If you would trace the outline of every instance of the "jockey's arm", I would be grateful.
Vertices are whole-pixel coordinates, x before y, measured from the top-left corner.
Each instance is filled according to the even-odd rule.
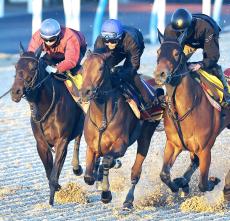
[[[210,31],[206,31],[204,47],[203,52],[203,59],[202,63],[204,68],[210,69],[216,65],[218,61],[220,56],[219,47],[218,37],[216,34],[215,35],[211,29]]]
[[[77,39],[73,37],[68,40],[65,49],[64,57],[66,58],[57,65],[57,69],[59,73],[62,73],[71,69],[74,68],[77,64],[79,60],[80,56],[80,45]]]

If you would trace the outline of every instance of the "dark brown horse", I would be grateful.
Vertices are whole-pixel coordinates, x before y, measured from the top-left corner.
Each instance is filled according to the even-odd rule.
[[[134,189],[140,178],[143,162],[147,154],[150,144],[151,138],[159,122],[158,121],[154,122],[141,121],[136,118],[128,104],[118,88],[112,86],[110,70],[106,62],[106,58],[111,55],[108,53],[100,54],[94,53],[90,53],[87,57],[84,63],[82,72],[83,76],[83,83],[81,93],[83,101],[90,100],[90,106],[86,116],[84,127],[84,135],[87,143],[86,164],[86,169],[84,178],[86,183],[90,185],[93,185],[95,181],[95,176],[94,171],[96,160],[103,155],[103,162],[102,160],[103,170],[102,193],[101,198],[102,202],[107,203],[113,199],[109,187],[109,181],[108,177],[109,173],[109,169],[113,167],[117,158],[124,156],[125,153],[128,147],[136,141],[138,145],[136,159],[131,172],[131,187],[127,195],[123,207],[129,209],[133,207],[134,195]]]
[[[64,163],[67,152],[67,146],[71,140],[75,139],[74,153],[72,162],[73,170],[76,175],[81,175],[82,169],[79,163],[79,145],[82,134],[84,119],[84,113],[74,101],[64,85],[64,83],[54,78],[54,75],[49,74],[45,71],[46,63],[43,58],[39,58],[40,53],[36,54],[31,52],[25,52],[23,51],[16,65],[16,76],[12,88],[11,96],[13,101],[19,102],[23,96],[28,101],[31,108],[31,125],[35,139],[36,139],[38,153],[43,163],[49,183],[50,191],[50,198],[49,203],[53,205],[55,192],[61,188],[58,182],[59,176]],[[55,158],[53,162],[52,150],[55,154]]]
[[[201,86],[192,76],[192,74],[188,69],[184,53],[180,41],[173,39],[161,39],[161,45],[158,51],[157,66],[155,72],[155,77],[158,84],[163,84],[166,86],[167,96],[167,107],[164,114],[164,123],[167,139],[164,154],[164,161],[162,170],[160,175],[161,179],[173,192],[177,192],[181,188],[186,192],[190,190],[188,184],[193,173],[199,166],[200,170],[199,190],[203,192],[213,190],[220,180],[214,177],[210,178],[208,177],[211,160],[211,149],[217,137],[225,127],[230,124],[230,111],[223,108],[221,112],[213,107],[210,103]],[[182,150],[186,150],[190,151],[191,160],[191,164],[180,179],[178,178],[172,181],[170,177],[170,170],[179,154],[180,154]]]

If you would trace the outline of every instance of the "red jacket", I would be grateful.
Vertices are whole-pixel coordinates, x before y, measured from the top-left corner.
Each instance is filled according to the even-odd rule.
[[[57,68],[60,73],[64,72],[73,68],[78,64],[80,63],[80,53],[81,49],[85,51],[86,49],[86,44],[84,35],[81,32],[73,30],[69,28],[62,27],[61,30],[60,40],[59,44],[58,44],[53,47],[48,47],[44,44],[44,40],[40,37],[40,32],[39,30],[33,34],[33,35],[28,47],[28,51],[32,51],[35,52],[37,48],[43,45],[43,50],[47,52],[50,56],[53,59],[59,61],[57,65]]]

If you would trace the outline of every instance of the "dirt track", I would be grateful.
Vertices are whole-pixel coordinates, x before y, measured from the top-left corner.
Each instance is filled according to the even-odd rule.
[[[212,163],[210,170],[210,175],[220,177],[222,182],[217,186],[213,192],[201,194],[198,189],[197,184],[199,172],[195,172],[191,184],[191,195],[187,198],[183,198],[178,195],[171,194],[166,187],[160,181],[159,175],[162,164],[163,149],[165,141],[165,137],[164,132],[157,132],[153,137],[149,154],[144,165],[142,178],[137,186],[136,191],[135,211],[127,216],[119,212],[130,182],[130,169],[134,160],[136,149],[135,145],[129,148],[126,154],[122,159],[123,166],[118,170],[112,170],[110,174],[111,184],[111,188],[113,192],[113,200],[111,204],[104,205],[100,200],[100,192],[97,192],[95,187],[84,184],[83,177],[75,177],[72,172],[71,162],[73,143],[69,144],[69,149],[66,161],[60,177],[60,183],[63,187],[68,183],[72,182],[77,183],[86,194],[89,203],[84,204],[72,203],[55,203],[54,207],[48,207],[48,200],[49,195],[48,186],[43,167],[37,153],[29,122],[30,111],[25,100],[17,104],[10,101],[10,96],[7,96],[0,100],[0,148],[1,152],[0,157],[0,220],[82,220],[230,220],[230,208],[222,205],[219,201],[221,202],[224,177],[230,167],[230,130],[224,130],[217,140],[213,148]],[[12,83],[14,73],[11,60],[6,61],[0,69],[0,95],[8,89]],[[183,172],[189,163],[189,154],[185,152],[180,155],[173,168],[172,173],[173,177],[180,176]],[[145,74],[152,72],[154,62],[151,57],[155,48],[147,47],[143,57],[142,70]],[[80,158],[84,168],[85,149],[86,145],[82,138]],[[229,56],[227,50],[228,46],[226,42],[223,55]],[[227,64],[223,58],[221,63]]]

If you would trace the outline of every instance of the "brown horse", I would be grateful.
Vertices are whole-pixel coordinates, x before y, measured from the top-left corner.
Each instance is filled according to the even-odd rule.
[[[55,192],[59,190],[60,186],[58,182],[59,176],[64,163],[67,152],[67,146],[72,139],[75,139],[74,153],[72,162],[73,170],[76,175],[81,175],[82,169],[79,163],[79,145],[82,134],[84,121],[84,113],[74,101],[65,87],[64,83],[54,78],[54,75],[50,75],[45,71],[46,63],[43,58],[39,58],[40,53],[24,52],[24,48],[20,48],[23,50],[16,65],[16,76],[12,88],[11,96],[13,101],[19,102],[23,96],[28,101],[31,108],[31,125],[35,139],[36,139],[38,153],[43,163],[49,183],[50,191],[50,198],[49,203],[53,206]],[[55,149],[55,158],[54,163],[52,153]]]
[[[131,172],[131,187],[126,197],[123,207],[129,209],[133,207],[134,195],[135,187],[139,180],[141,174],[143,162],[147,154],[150,144],[151,138],[159,122],[150,122],[138,120],[133,113],[121,92],[117,87],[112,87],[111,76],[109,67],[106,62],[106,59],[111,53],[89,53],[84,63],[82,72],[83,76],[83,83],[81,91],[81,94],[83,101],[90,101],[90,106],[85,119],[84,130],[84,135],[87,143],[86,164],[86,169],[84,179],[87,184],[93,185],[95,181],[95,175],[94,171],[95,165],[99,157],[103,155],[103,175],[101,199],[103,203],[109,203],[112,199],[111,191],[109,189],[109,181],[108,177],[109,173],[109,169],[113,167],[117,158],[124,156],[125,153],[128,147],[136,141],[138,145],[136,159]]]
[[[210,178],[208,177],[211,160],[211,149],[217,137],[225,127],[230,124],[230,111],[223,108],[221,112],[213,107],[202,89],[200,84],[192,77],[192,73],[188,69],[185,56],[181,42],[183,40],[171,39],[161,39],[161,45],[158,51],[157,66],[155,72],[156,83],[166,85],[167,97],[167,107],[164,114],[164,123],[167,139],[164,154],[164,161],[162,170],[160,175],[161,179],[173,192],[177,192],[181,187],[185,192],[189,192],[189,188],[188,184],[194,171],[199,167],[200,171],[199,189],[203,192],[213,190],[220,180],[214,177]],[[170,169],[173,165],[177,157],[183,149],[190,151],[191,161],[190,165],[181,178],[178,178],[172,181],[170,177]]]

